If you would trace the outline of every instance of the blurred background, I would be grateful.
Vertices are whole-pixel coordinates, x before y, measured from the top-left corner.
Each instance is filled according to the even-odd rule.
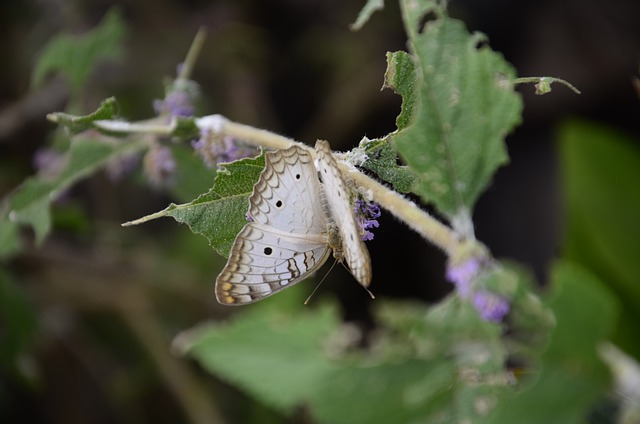
[[[310,422],[304,415],[285,418],[169,351],[171,340],[178,333],[202,321],[223,319],[238,310],[218,306],[213,295],[214,278],[226,261],[209,249],[206,240],[167,219],[123,230],[119,224],[162,209],[176,199],[164,192],[149,190],[137,176],[115,183],[101,172],[73,188],[54,208],[54,230],[41,248],[34,248],[31,232],[24,231],[25,251],[3,264],[0,322],[0,422],[43,423]],[[394,130],[401,97],[382,88],[386,51],[404,50],[406,41],[397,4],[389,1],[359,33],[348,30],[364,1],[227,1],[125,1],[118,4],[127,28],[122,58],[102,63],[80,95],[81,114],[94,111],[102,99],[115,95],[124,118],[137,121],[153,116],[152,100],[162,98],[165,78],[174,76],[199,26],[207,26],[209,34],[192,76],[200,85],[203,97],[197,115],[219,113],[235,121],[266,129],[312,144],[319,138],[328,139],[335,150],[348,150],[364,137],[380,137]],[[631,136],[637,153],[640,136],[640,90],[632,84],[640,66],[640,3],[635,0],[514,1],[451,1],[450,14],[465,21],[470,29],[487,33],[490,45],[516,67],[519,76],[553,76],[566,79],[582,91],[580,96],[557,84],[551,94],[536,97],[532,86],[519,86],[525,105],[523,123],[507,139],[511,163],[500,170],[475,211],[476,235],[498,257],[512,259],[530,268],[543,287],[552,261],[561,254],[567,224],[557,134],[566,120],[579,118]],[[3,2],[0,12],[0,194],[4,197],[35,171],[34,154],[51,140],[54,125],[46,121],[45,114],[66,109],[70,94],[67,81],[53,76],[34,91],[29,78],[43,46],[60,31],[79,35],[96,26],[114,3],[106,1],[42,1]],[[374,241],[368,243],[374,266],[372,289],[377,296],[436,301],[450,290],[443,278],[444,255],[383,213]],[[338,296],[345,319],[368,326],[369,297],[338,266],[316,296]]]

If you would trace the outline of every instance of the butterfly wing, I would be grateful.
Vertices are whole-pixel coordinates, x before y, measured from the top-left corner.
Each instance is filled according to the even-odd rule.
[[[244,304],[254,302],[301,281],[318,268],[326,261],[330,252],[327,235],[327,217],[322,206],[320,186],[312,157],[305,149],[295,146],[286,149],[265,154],[265,167],[249,198],[249,216],[252,221],[246,224],[235,239],[227,264],[216,280],[216,296],[219,302],[225,304]]]
[[[355,220],[354,212],[347,188],[336,161],[332,154],[328,142],[319,139],[316,144],[318,167],[323,184],[326,200],[330,210],[332,219],[337,227],[342,243],[342,253],[350,270],[359,283],[366,287],[371,283],[371,265],[368,251],[363,242]]]

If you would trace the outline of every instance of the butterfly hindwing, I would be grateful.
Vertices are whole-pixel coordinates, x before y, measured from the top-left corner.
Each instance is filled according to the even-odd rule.
[[[371,267],[369,253],[362,239],[356,223],[352,204],[346,184],[343,179],[336,161],[331,152],[328,142],[319,139],[316,144],[318,168],[324,187],[325,195],[330,211],[332,219],[337,227],[342,243],[342,253],[350,270],[359,283],[366,287],[371,283]]]

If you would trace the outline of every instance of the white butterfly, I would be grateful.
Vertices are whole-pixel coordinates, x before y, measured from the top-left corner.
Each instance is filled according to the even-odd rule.
[[[319,140],[316,144],[317,170],[310,152],[298,146],[266,153],[265,166],[249,198],[250,205],[248,214],[252,221],[246,224],[237,236],[231,249],[227,264],[216,280],[216,299],[223,304],[237,305],[255,302],[307,278],[327,260],[332,249],[335,257],[340,261],[344,259],[358,282],[366,288],[371,282],[371,267],[369,255],[358,230],[348,190],[327,142]],[[323,182],[318,181],[318,173]]]

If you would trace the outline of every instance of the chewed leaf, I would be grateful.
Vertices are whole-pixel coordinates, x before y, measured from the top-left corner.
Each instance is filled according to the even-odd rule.
[[[364,147],[368,159],[361,166],[377,174],[379,178],[393,185],[396,190],[402,193],[407,193],[411,191],[415,180],[415,176],[411,169],[406,166],[398,164],[397,154],[390,146],[387,138],[380,140],[370,140]]]
[[[264,167],[264,154],[256,158],[244,159],[227,164],[219,171],[210,190],[191,202],[179,205],[171,204],[166,209],[139,219],[125,223],[125,226],[141,224],[150,220],[162,217],[172,217],[178,222],[187,224],[192,232],[205,236],[208,240],[210,245],[220,254],[226,257],[237,234],[247,222],[245,217],[248,207],[248,197],[252,193],[253,187]]]
[[[437,19],[426,23],[421,29],[422,13],[412,8],[408,0],[402,2],[405,24],[410,35],[411,61],[401,53],[390,55],[386,83],[403,96],[403,110],[398,119],[398,132],[389,135],[400,155],[419,177],[415,190],[425,201],[432,202],[448,218],[469,214],[480,193],[485,189],[497,167],[508,161],[503,139],[520,120],[521,99],[511,86],[516,73],[503,58],[481,42],[481,36],[469,34],[462,22],[443,16],[444,12],[436,10]],[[409,76],[411,65],[415,66],[414,79]]]
[[[414,61],[411,55],[403,51],[396,52],[387,52],[387,69],[384,77],[385,79],[383,88],[391,88],[398,94],[402,96],[403,100],[400,114],[396,119],[396,123],[398,130],[404,129],[411,123],[414,113],[418,96],[417,85],[416,86],[417,76]]]
[[[36,242],[41,243],[49,232],[51,224],[50,204],[58,195],[81,179],[89,175],[98,169],[106,165],[109,161],[117,158],[134,154],[146,148],[147,144],[142,141],[124,141],[100,142],[89,139],[77,139],[72,142],[70,149],[63,157],[64,165],[52,175],[38,175],[28,179],[10,197],[6,206],[0,214],[0,226],[4,226],[7,220],[12,223],[6,225],[14,226],[18,224],[29,225],[35,230]],[[2,236],[17,235],[16,230]]]

